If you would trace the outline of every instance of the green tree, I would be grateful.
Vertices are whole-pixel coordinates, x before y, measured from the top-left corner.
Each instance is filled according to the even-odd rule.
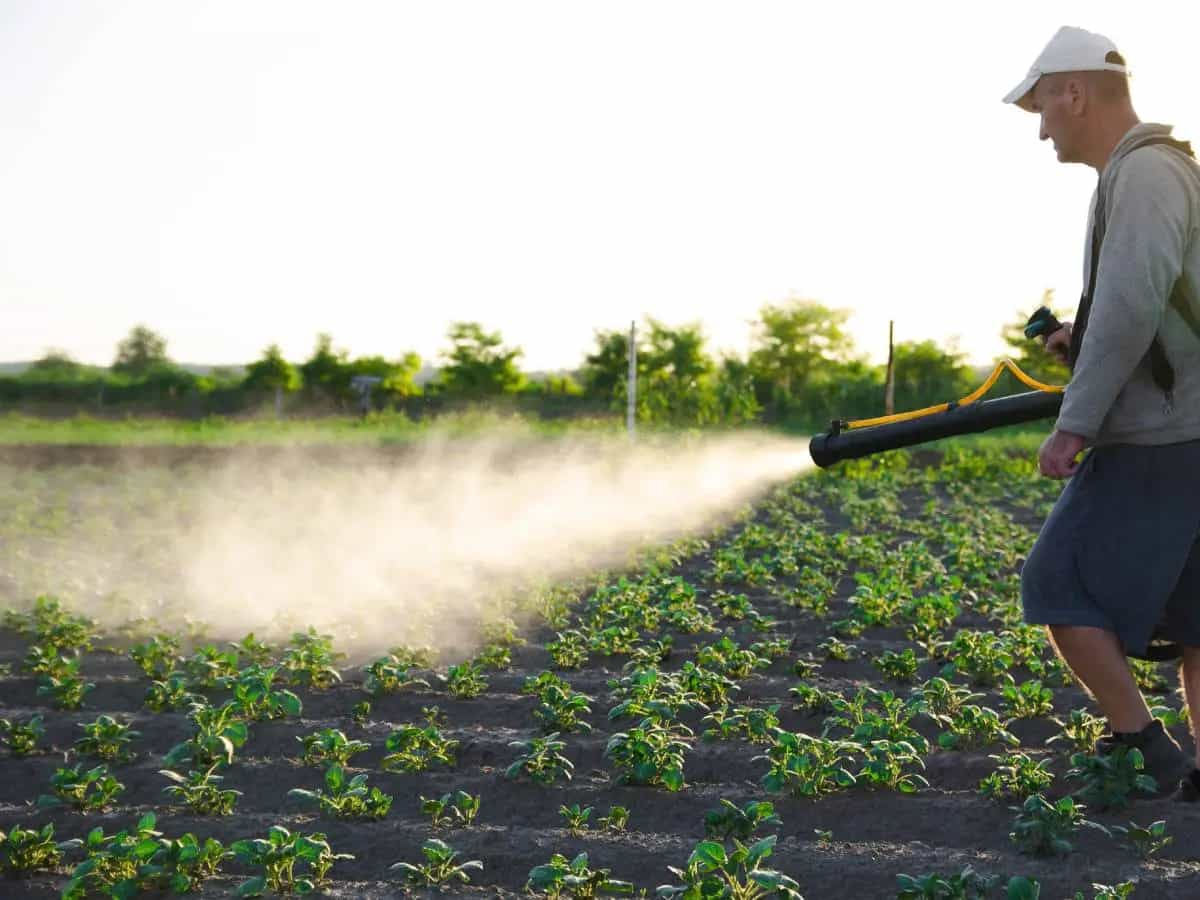
[[[843,328],[850,315],[846,309],[832,309],[813,300],[793,298],[778,304],[766,304],[760,310],[758,319],[754,321],[749,364],[755,380],[757,398],[774,416],[784,415],[795,406],[821,368],[832,362],[845,361],[853,349],[853,340]]]
[[[896,410],[910,410],[947,401],[957,400],[972,390],[974,375],[963,354],[953,346],[945,348],[931,340],[918,342],[900,342],[895,345]]]
[[[584,395],[584,389],[570,373],[548,373],[545,377],[529,381],[522,390],[527,393],[548,396],[560,396],[579,397]]]
[[[442,353],[443,364],[437,382],[439,390],[451,395],[475,398],[516,392],[524,386],[525,379],[515,361],[524,354],[520,348],[505,347],[500,332],[488,332],[477,322],[454,322],[450,327],[447,335],[451,347]]]
[[[824,429],[833,418],[848,420],[878,416],[884,413],[885,366],[871,364],[864,359],[830,362],[815,373],[805,394],[794,400],[789,417],[806,427]]]
[[[312,355],[299,367],[306,392],[311,395],[322,394],[331,399],[342,401],[348,388],[350,376],[347,367],[347,353],[343,350],[334,350],[332,337],[327,333],[322,333],[318,335]]]
[[[382,380],[373,393],[377,398],[394,400],[418,395],[422,392],[420,386],[416,384],[415,377],[421,367],[421,357],[416,352],[407,352],[394,362],[381,356],[358,357],[346,364],[346,369],[350,377],[357,375],[379,376]]]
[[[662,371],[681,384],[694,384],[705,375],[713,371],[715,363],[705,350],[706,339],[699,323],[690,323],[673,329],[649,317],[645,349],[639,348],[639,373],[644,372],[649,376]]]
[[[1009,349],[1008,356],[1023,370],[1038,380],[1055,385],[1065,385],[1070,377],[1069,369],[1043,347],[1040,339],[1025,338],[1024,328],[1032,309],[1016,312],[1014,319],[1002,328],[1002,338]],[[1072,313],[1055,307],[1054,291],[1048,288],[1043,294],[1042,305],[1049,307],[1060,320],[1069,319]],[[1004,383],[1003,388],[1029,390],[1013,379]]]
[[[147,376],[152,370],[171,365],[166,353],[166,339],[144,325],[137,325],[130,332],[127,337],[119,343],[115,360],[112,367],[113,371],[135,377]]]
[[[752,372],[746,363],[734,356],[726,356],[718,363],[707,353],[705,336],[699,323],[690,323],[674,328],[648,317],[645,324],[638,329],[637,366],[638,388],[637,416],[640,421],[686,425],[745,422],[756,418],[760,408],[754,396]],[[625,410],[628,379],[628,332],[597,330],[595,334],[596,348],[586,358],[580,373],[585,392],[590,396],[607,399],[614,410]]]
[[[584,391],[590,396],[611,399],[615,397],[618,387],[626,382],[628,371],[628,333],[623,331],[596,330],[594,334],[596,345],[594,352],[586,356],[580,375]]]
[[[714,423],[721,418],[716,392],[715,364],[705,349],[705,337],[699,324],[693,323],[671,328],[649,317],[647,324],[645,346],[638,349],[638,418],[645,421],[697,425]]]
[[[716,379],[715,390],[721,421],[732,424],[753,421],[759,416],[761,409],[755,394],[753,373],[748,363],[733,355],[726,354],[722,357]]]
[[[264,352],[262,357],[247,366],[243,386],[246,390],[257,391],[277,391],[289,393],[299,389],[301,385],[301,377],[296,368],[283,357],[280,347],[276,344],[271,344]]]
[[[58,349],[48,349],[40,358],[32,362],[25,374],[30,377],[40,380],[69,381],[78,379],[88,374],[90,368],[76,361],[65,351]]]

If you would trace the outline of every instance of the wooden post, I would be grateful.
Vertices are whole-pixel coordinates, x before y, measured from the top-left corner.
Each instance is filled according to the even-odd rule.
[[[885,416],[894,414],[895,375],[894,358],[894,320],[889,322],[889,348],[886,374],[885,395]]]

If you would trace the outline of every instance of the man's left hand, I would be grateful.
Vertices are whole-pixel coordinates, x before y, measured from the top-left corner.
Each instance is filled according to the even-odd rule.
[[[1082,436],[1068,432],[1055,430],[1046,440],[1040,448],[1038,456],[1039,468],[1042,475],[1053,478],[1064,479],[1072,476],[1079,465],[1076,458],[1086,445],[1087,439]]]

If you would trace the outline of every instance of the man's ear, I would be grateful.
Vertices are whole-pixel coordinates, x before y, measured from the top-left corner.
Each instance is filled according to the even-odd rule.
[[[1063,84],[1063,92],[1066,98],[1069,110],[1072,115],[1079,116],[1085,114],[1089,104],[1090,96],[1087,83],[1082,77],[1072,74],[1066,78]]]

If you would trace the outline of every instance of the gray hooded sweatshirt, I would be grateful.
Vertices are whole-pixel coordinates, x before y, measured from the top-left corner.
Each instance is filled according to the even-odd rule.
[[[1154,145],[1127,152],[1132,144],[1153,134],[1170,134],[1170,126],[1142,122],[1131,129],[1118,144],[1100,176],[1104,188],[1107,219],[1091,311],[1072,377],[1066,389],[1056,428],[1086,437],[1092,444],[1164,444],[1200,439],[1200,337],[1168,301],[1177,280],[1183,275],[1184,301],[1200,321],[1200,165],[1170,147]],[[1156,333],[1176,376],[1171,404],[1151,377],[1150,348]],[[1093,194],[1085,247],[1084,282],[1089,278],[1091,228],[1097,197]]]

